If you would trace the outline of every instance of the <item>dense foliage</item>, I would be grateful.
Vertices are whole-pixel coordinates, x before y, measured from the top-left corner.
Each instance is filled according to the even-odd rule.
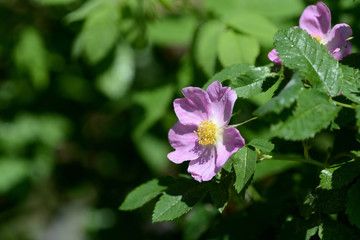
[[[353,29],[353,53],[339,62],[331,56],[328,50],[304,30],[294,29],[304,8],[315,1],[290,0],[89,0],[0,0],[0,117],[0,239],[187,239],[360,239],[360,77],[359,62],[360,4],[359,0],[325,1],[331,12],[333,24],[345,22]],[[186,173],[187,164],[175,165],[166,157],[172,150],[167,138],[168,131],[177,120],[172,104],[174,99],[183,97],[180,90],[191,85],[206,89],[215,80],[236,91],[238,97],[230,124],[237,126],[246,142],[245,146],[232,156],[224,167],[211,181],[198,183]],[[266,56],[275,46],[283,65],[272,63]]]

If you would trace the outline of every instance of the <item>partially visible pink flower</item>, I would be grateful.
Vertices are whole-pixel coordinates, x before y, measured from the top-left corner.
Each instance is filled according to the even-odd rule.
[[[350,26],[344,23],[336,24],[331,30],[331,15],[330,11],[326,5],[322,2],[318,2],[317,5],[311,5],[307,7],[303,12],[300,18],[299,23],[299,27],[307,31],[312,37],[317,39],[319,43],[324,45],[326,49],[330,51],[330,53],[335,59],[340,60],[351,53],[352,48],[351,44],[347,39],[353,35],[352,30]],[[281,63],[279,58],[275,49],[274,49],[268,54],[268,58],[272,61],[277,63]]]
[[[236,92],[227,87],[222,87],[221,83],[216,81],[209,86],[206,91],[196,87],[188,87],[183,89],[182,92],[185,98],[175,99],[174,104],[174,110],[179,120],[169,131],[168,136],[170,144],[175,150],[167,155],[170,160],[177,164],[181,163],[185,161],[190,161],[188,171],[194,179],[200,182],[211,180],[227,161],[233,153],[244,146],[245,142],[237,129],[228,125],[232,114],[234,104],[237,98]]]

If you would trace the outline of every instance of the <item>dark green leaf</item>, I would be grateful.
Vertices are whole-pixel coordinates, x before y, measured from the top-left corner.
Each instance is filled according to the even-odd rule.
[[[346,208],[346,212],[351,223],[355,225],[360,229],[360,181],[359,179],[355,184],[351,186],[347,194]]]
[[[311,90],[305,89],[300,93],[297,103],[297,106],[292,116],[285,121],[271,127],[271,130],[275,136],[276,136],[291,140],[301,140],[312,137],[318,132],[324,128],[326,128],[337,115],[341,108],[334,105],[325,94],[315,90],[309,89]]]
[[[353,240],[357,239],[354,234],[354,232],[343,224],[337,221],[329,220],[325,220],[319,227],[319,231],[318,235],[321,240]]]
[[[270,153],[268,152],[270,152],[274,149],[274,145],[270,140],[266,139],[252,139],[248,144],[264,152]]]
[[[296,71],[292,77],[292,78],[282,91],[276,96],[271,99],[266,103],[258,108],[254,113],[254,115],[261,116],[266,114],[270,112],[280,113],[284,108],[287,108],[291,106],[295,101],[298,97],[300,91],[303,85],[302,81],[302,77],[300,73]]]
[[[288,239],[295,240],[307,240],[311,239],[311,237],[315,235],[319,227],[315,225],[314,221],[310,220],[298,219],[291,219],[290,221],[286,221],[278,238],[276,239],[281,240],[290,240]]]
[[[128,210],[133,210],[141,207],[146,203],[153,199],[163,192],[167,187],[165,185],[161,185],[159,179],[154,179],[152,180],[147,182],[139,186],[129,193],[126,197],[124,201],[119,208],[119,210],[127,211]]]
[[[234,185],[238,193],[240,193],[251,177],[254,173],[256,165],[257,156],[255,151],[250,149],[246,146],[245,146],[241,149],[231,157],[233,164],[236,177],[236,179]]]
[[[345,188],[333,189],[334,190],[317,189],[317,205],[319,209],[323,212],[327,214],[333,214],[337,213],[341,211],[345,208],[344,202],[346,201],[346,194],[347,188],[343,187]]]
[[[218,51],[219,59],[223,66],[226,67],[236,64],[246,63],[250,64],[254,64],[257,57],[259,55],[260,49],[259,43],[255,37],[245,35],[236,33],[231,30],[226,30],[221,34],[218,46]]]
[[[257,163],[256,170],[254,176],[254,181],[257,181],[285,171],[291,168],[293,168],[299,165],[301,163],[294,161],[276,160],[276,157],[274,161],[272,159],[261,161],[258,165]],[[286,155],[282,157],[286,159]]]
[[[55,5],[68,4],[76,1],[78,0],[34,0],[37,2],[41,4],[48,5]]]
[[[288,30],[281,30],[274,36],[274,45],[278,52],[281,59],[285,65],[293,69],[299,70],[306,79],[311,83],[313,87],[323,90],[331,96],[337,96],[342,89],[343,81],[344,78],[343,73],[338,61],[331,56],[328,50],[315,39],[312,38],[306,31],[299,28],[295,29],[292,28]]]
[[[356,122],[358,129],[359,133],[360,131],[360,106],[358,106],[355,108],[356,114]]]
[[[338,166],[337,166],[330,168],[324,169],[321,171],[320,178],[320,184],[323,189],[336,189],[344,186],[350,183],[357,177],[360,175],[360,162],[358,161],[351,161]]]
[[[207,184],[205,183],[202,184],[197,182],[192,179],[177,179],[175,184],[169,186],[166,192],[161,196],[159,200],[156,204],[152,217],[152,222],[168,221],[172,220],[181,216],[189,211],[197,202],[203,198],[207,191]]]
[[[214,205],[218,210],[221,214],[222,213],[226,206],[228,202],[229,198],[229,194],[228,189],[229,185],[229,181],[221,181],[220,183],[214,182],[213,181],[210,185],[209,192]]]

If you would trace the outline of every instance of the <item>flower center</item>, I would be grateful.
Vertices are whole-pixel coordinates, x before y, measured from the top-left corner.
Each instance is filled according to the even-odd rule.
[[[216,124],[213,123],[212,120],[208,120],[206,121],[202,121],[199,126],[197,130],[198,131],[193,131],[198,135],[199,139],[198,140],[199,142],[202,146],[212,144],[216,142]]]
[[[312,38],[315,38],[321,45],[321,39],[322,41],[321,35],[316,35],[312,34]]]

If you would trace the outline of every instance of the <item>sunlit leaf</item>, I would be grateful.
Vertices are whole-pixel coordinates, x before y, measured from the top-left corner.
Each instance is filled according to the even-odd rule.
[[[250,64],[254,64],[256,59],[259,54],[260,50],[260,46],[256,38],[251,36],[236,33],[231,30],[227,30],[221,34],[218,47],[218,51],[219,59],[223,66],[226,67],[236,64],[246,63]]]
[[[342,187],[350,183],[357,177],[360,175],[360,165],[359,161],[354,160],[337,166],[325,169],[322,170],[320,176],[320,184],[323,189],[329,189],[327,190],[336,189]]]
[[[289,107],[295,102],[298,97],[300,90],[303,87],[302,78],[298,71],[292,77],[292,78],[282,91],[276,96],[271,99],[263,105],[258,108],[254,113],[254,115],[261,116],[266,114],[270,112],[280,113],[284,108],[288,108]]]
[[[269,140],[267,139],[252,139],[248,144],[264,152],[271,152],[274,148],[275,145]]]
[[[70,23],[71,22],[82,20],[84,19],[94,12],[98,8],[102,5],[105,4],[109,3],[111,0],[88,0],[90,1],[85,1],[79,8],[65,16],[65,20]]]
[[[2,157],[0,160],[0,194],[3,194],[10,190],[23,180],[25,178],[30,175],[29,174],[29,165],[26,161],[12,157]]]
[[[44,43],[39,31],[32,27],[28,27],[23,29],[19,38],[19,42],[14,50],[14,55],[15,61],[18,67],[26,72],[30,75],[32,81],[35,88],[42,89],[48,86],[49,79],[49,75],[48,71],[49,66],[48,61],[47,52],[45,48]]]
[[[143,206],[145,204],[156,197],[164,191],[167,187],[165,184],[161,185],[159,179],[154,179],[152,180],[147,182],[139,186],[130,192],[126,197],[123,203],[120,205],[119,210],[127,211],[128,210],[133,210]]]
[[[115,54],[115,58],[111,66],[102,74],[101,74],[97,80],[97,86],[101,92],[102,92],[108,97],[113,100],[121,98],[127,91],[129,89],[134,77],[135,71],[135,58],[133,50],[128,46],[124,44],[119,44],[116,50]]]
[[[304,89],[300,94],[297,101],[297,106],[293,113],[293,115],[285,121],[272,126],[271,129],[274,135],[280,137],[291,140],[300,140],[312,137],[318,132],[324,128],[330,125],[331,121],[336,117],[338,113],[341,108],[330,102],[328,97],[323,93],[313,90]]]
[[[218,21],[213,20],[205,23],[200,29],[197,38],[195,48],[195,56],[198,64],[208,76],[212,76],[214,74],[217,57],[217,47],[220,35],[225,29],[225,25]]]
[[[234,185],[238,193],[240,193],[251,177],[254,173],[256,165],[257,156],[256,155],[256,151],[252,150],[246,146],[244,146],[244,147],[234,154],[231,158],[233,162],[233,166],[235,171],[236,179]]]
[[[277,50],[282,61],[286,66],[300,71],[303,76],[311,83],[314,88],[320,89],[332,96],[338,95],[342,89],[344,78],[342,69],[338,61],[331,56],[328,50],[315,39],[312,38],[306,31],[299,28],[295,29],[292,28],[288,30],[279,30],[274,37],[274,43],[276,50]]]
[[[346,66],[343,65],[342,68],[344,75],[344,82],[342,94],[348,98],[349,99],[359,104],[360,104],[360,70],[356,69]]]

